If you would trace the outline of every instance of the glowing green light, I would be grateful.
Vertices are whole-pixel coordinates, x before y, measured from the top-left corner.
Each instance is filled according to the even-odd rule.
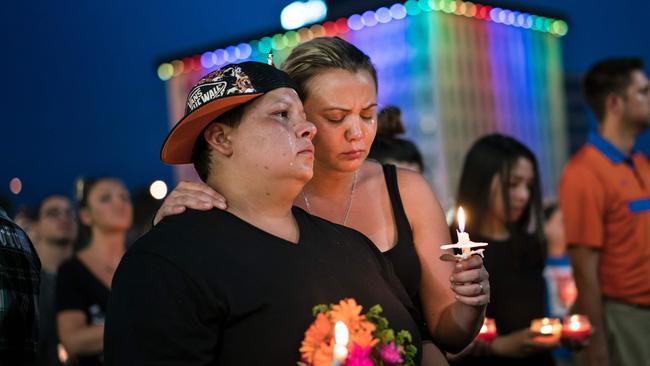
[[[438,11],[440,10],[439,1],[437,0],[428,0],[429,6],[433,11]]]
[[[413,16],[418,15],[421,11],[421,10],[417,2],[413,0],[408,0],[404,5],[406,9],[408,15]]]
[[[430,12],[432,9],[430,5],[429,0],[419,0],[418,3],[418,5],[422,11],[426,12]]]
[[[287,44],[287,42],[283,34],[277,34],[272,37],[272,48],[275,50],[281,50],[285,48]]]
[[[552,24],[554,20],[549,18],[546,18],[544,22],[543,29],[544,31],[549,32],[551,28]]]
[[[450,13],[454,13],[456,11],[457,7],[457,5],[455,1],[449,1],[447,4],[449,14]]]
[[[170,80],[174,73],[174,67],[169,63],[163,63],[158,67],[157,72],[159,78],[164,81]]]
[[[270,52],[272,48],[272,44],[273,42],[271,38],[269,37],[265,37],[260,40],[258,47],[259,52],[263,54],[266,54]]]
[[[565,21],[559,20],[557,22],[556,20],[557,26],[557,33],[559,36],[563,36],[567,34],[568,32],[568,25]]]
[[[438,4],[439,6],[440,11],[447,13],[449,12],[448,9],[447,5],[447,1],[445,0],[440,0]]]
[[[300,38],[297,32],[293,31],[289,31],[284,35],[286,39],[287,47],[292,47],[296,46],[299,42]]]

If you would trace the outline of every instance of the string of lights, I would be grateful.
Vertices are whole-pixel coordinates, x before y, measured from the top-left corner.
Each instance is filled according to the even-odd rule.
[[[301,28],[296,31],[291,31],[233,46],[162,63],[157,70],[158,77],[164,81],[183,74],[217,67],[226,63],[235,62],[265,57],[271,50],[278,51],[288,48],[292,48],[298,44],[319,36],[334,36],[375,26],[401,20],[410,16],[416,16],[424,12],[440,12],[546,33],[561,37],[568,33],[568,24],[562,20],[505,9],[463,1],[445,0],[410,0],[403,4],[398,3],[388,7],[382,7],[374,11],[369,10],[361,14],[354,14],[349,17]]]

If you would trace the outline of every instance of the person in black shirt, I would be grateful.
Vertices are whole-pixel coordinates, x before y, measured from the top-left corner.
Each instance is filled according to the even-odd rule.
[[[80,203],[79,218],[89,232],[90,243],[62,265],[58,270],[56,296],[57,328],[61,343],[67,352],[70,365],[89,366],[103,365],[103,345],[104,323],[111,283],[115,271],[124,253],[126,233],[132,223],[132,206],[129,193],[123,183],[112,177],[85,179],[79,193]]]
[[[10,219],[2,208],[0,208],[0,365],[14,365],[18,366],[34,364],[38,342],[38,302],[41,264],[33,245],[23,230]]]
[[[57,194],[50,194],[43,199],[36,210],[36,218],[34,226],[34,244],[42,264],[41,277],[39,311],[39,326],[40,334],[39,349],[36,363],[40,366],[56,366],[61,365],[58,349],[59,341],[56,322],[56,282],[59,265],[72,256],[73,246],[77,233],[76,214],[71,202],[67,197]]]
[[[472,343],[454,364],[465,365],[553,365],[554,361],[550,352],[558,343],[542,343],[532,340],[537,334],[528,330],[531,320],[544,317],[544,301],[545,287],[543,272],[546,255],[545,241],[543,236],[541,191],[539,173],[535,156],[528,148],[513,138],[498,134],[484,136],[474,143],[467,154],[461,175],[457,198],[458,204],[468,211],[476,213],[468,223],[466,230],[472,233],[472,240],[491,244],[485,252],[485,265],[490,274],[491,297],[486,316],[495,320],[498,334],[497,338],[490,344],[478,341]]]
[[[193,163],[201,178],[229,200],[228,210],[193,211],[166,218],[130,248],[116,272],[109,302],[105,333],[105,356],[107,365],[165,364],[170,365],[291,365],[300,360],[300,343],[313,318],[311,310],[314,305],[335,303],[344,298],[355,298],[365,309],[379,303],[394,330],[409,330],[417,347],[421,343],[417,326],[411,315],[412,304],[388,264],[373,244],[360,233],[315,217],[291,204],[313,174],[314,150],[311,141],[316,133],[314,125],[307,121],[294,83],[287,74],[268,65],[254,62],[245,62],[237,65],[227,65],[203,77],[190,92],[185,116],[169,134],[162,148],[161,159],[168,163]]]

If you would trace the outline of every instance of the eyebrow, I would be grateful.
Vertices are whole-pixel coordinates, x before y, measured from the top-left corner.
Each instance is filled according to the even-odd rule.
[[[346,111],[350,111],[350,109],[341,107],[336,107],[330,107],[323,110],[324,111],[339,110]],[[371,104],[363,108],[362,109],[362,110],[366,110],[377,106],[379,105],[375,102],[376,103],[371,103]]]
[[[272,108],[280,104],[284,104],[286,106],[294,106],[297,104],[294,100],[287,96],[278,96],[277,99],[270,101],[269,104]]]

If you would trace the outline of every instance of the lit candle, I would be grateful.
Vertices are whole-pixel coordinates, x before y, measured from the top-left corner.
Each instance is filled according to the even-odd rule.
[[[535,332],[541,334],[533,338],[533,341],[543,343],[554,343],[559,341],[562,331],[562,325],[559,319],[555,318],[544,318],[540,319],[534,319],[531,323],[530,327],[530,331]]]
[[[335,332],[335,344],[333,354],[332,362],[332,366],[339,366],[343,365],[347,357],[348,353],[347,345],[349,340],[349,333],[348,329],[345,324],[341,321],[337,321],[335,324],[334,334]]]
[[[497,334],[496,325],[494,319],[485,317],[484,321],[480,331],[476,338],[478,340],[486,342],[490,342],[496,338]]]
[[[459,207],[457,217],[459,231],[457,230],[458,241],[456,244],[452,244],[442,245],[441,248],[442,250],[458,248],[461,249],[461,254],[455,255],[456,258],[465,259],[469,257],[474,254],[478,254],[482,256],[484,249],[472,250],[472,248],[479,247],[487,246],[487,243],[476,243],[471,241],[468,233],[464,232],[465,226],[465,221],[466,219],[464,211],[461,206]],[[441,257],[443,260],[445,259]]]
[[[564,325],[562,331],[562,336],[569,339],[576,340],[586,340],[589,336],[591,332],[591,326],[589,321],[586,316],[577,314],[573,314],[564,318]]]

